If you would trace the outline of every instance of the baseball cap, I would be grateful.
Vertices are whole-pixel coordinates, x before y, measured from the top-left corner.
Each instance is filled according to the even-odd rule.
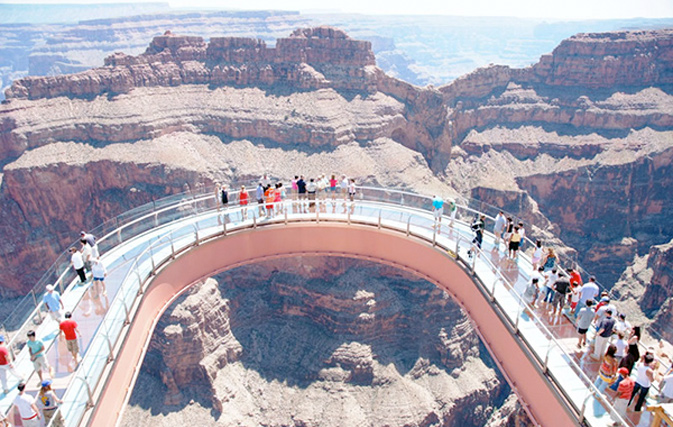
[[[44,387],[50,386],[52,383],[52,381],[50,380],[44,380],[43,382],[42,380],[41,386]]]
[[[627,368],[625,367],[621,367],[623,368],[619,368],[618,373],[624,377],[627,377],[629,374],[629,372]]]
[[[54,286],[50,284],[46,286],[46,291],[50,292],[54,290]]]

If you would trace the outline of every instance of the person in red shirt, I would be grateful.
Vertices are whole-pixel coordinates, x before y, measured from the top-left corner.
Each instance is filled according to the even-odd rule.
[[[629,376],[629,372],[627,368],[623,367],[618,370],[618,372],[623,379],[619,383],[615,400],[614,407],[617,412],[622,418],[626,418],[626,412],[629,400],[631,397],[635,384],[634,379]]]
[[[583,285],[583,280],[582,282],[581,274],[576,270],[572,268],[568,268],[569,277],[569,281],[571,285],[575,285],[579,286]]]
[[[239,201],[241,208],[242,206],[241,212],[243,220],[247,219],[247,206],[249,202],[249,195],[244,185],[242,185],[240,190],[239,197]]]
[[[6,346],[5,348],[4,341],[5,341],[4,336],[0,335],[0,382],[2,385],[2,390],[4,394],[7,394],[9,390],[8,391],[6,372],[12,373],[15,377],[20,379],[20,382],[23,382],[23,378],[16,372],[12,363],[11,356]]]
[[[76,366],[79,362],[79,356],[78,335],[81,335],[76,322],[70,318],[73,316],[68,311],[65,315],[65,320],[60,323],[59,327],[60,331],[60,335],[65,336],[67,350],[72,354]]]

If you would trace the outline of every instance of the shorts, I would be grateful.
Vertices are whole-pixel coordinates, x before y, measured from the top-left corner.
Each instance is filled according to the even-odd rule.
[[[587,333],[588,329],[589,328],[578,328],[577,331],[579,334],[583,334],[582,335]]]
[[[35,370],[38,371],[36,370],[48,371],[49,369],[49,365],[46,359],[43,355],[41,355],[38,357],[32,362]]]
[[[93,280],[96,281],[104,281],[104,277],[93,277]]]
[[[443,214],[443,208],[439,208],[434,210],[434,217],[437,218],[441,218],[441,217]]]
[[[78,340],[76,339],[72,340],[66,340],[66,347],[69,352],[73,353],[79,353],[79,351]]]
[[[519,249],[519,243],[521,242],[510,241],[509,244],[509,250],[516,251]]]
[[[257,199],[258,204],[262,204],[264,203],[264,199]]]
[[[562,309],[565,299],[565,294],[563,294],[556,292],[553,298],[552,305],[554,307],[561,307]]]

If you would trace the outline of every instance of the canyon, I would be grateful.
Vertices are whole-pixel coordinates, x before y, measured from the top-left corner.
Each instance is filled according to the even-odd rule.
[[[231,270],[196,285],[169,308],[159,322],[122,425],[130,426],[150,423],[169,426],[187,422],[230,426],[255,425],[369,425],[464,426],[503,425],[521,416],[522,409],[508,401],[511,391],[480,342],[467,317],[448,295],[431,284],[396,269],[365,261],[335,257],[303,257],[270,261]]]

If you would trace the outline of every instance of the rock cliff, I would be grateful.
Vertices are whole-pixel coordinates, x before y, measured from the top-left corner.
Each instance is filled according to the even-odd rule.
[[[161,425],[173,425],[186,417],[197,423],[225,425],[388,425],[393,426],[412,425],[479,426],[488,424],[493,415],[500,420],[516,413],[516,408],[500,408],[510,391],[479,344],[479,340],[467,318],[450,298],[432,285],[394,269],[368,262],[332,257],[304,257],[266,262],[225,272],[197,287],[170,308],[160,320],[123,425],[146,423],[149,413],[159,410],[165,414]],[[151,384],[153,376],[162,378],[166,400],[144,394],[142,390]]]

